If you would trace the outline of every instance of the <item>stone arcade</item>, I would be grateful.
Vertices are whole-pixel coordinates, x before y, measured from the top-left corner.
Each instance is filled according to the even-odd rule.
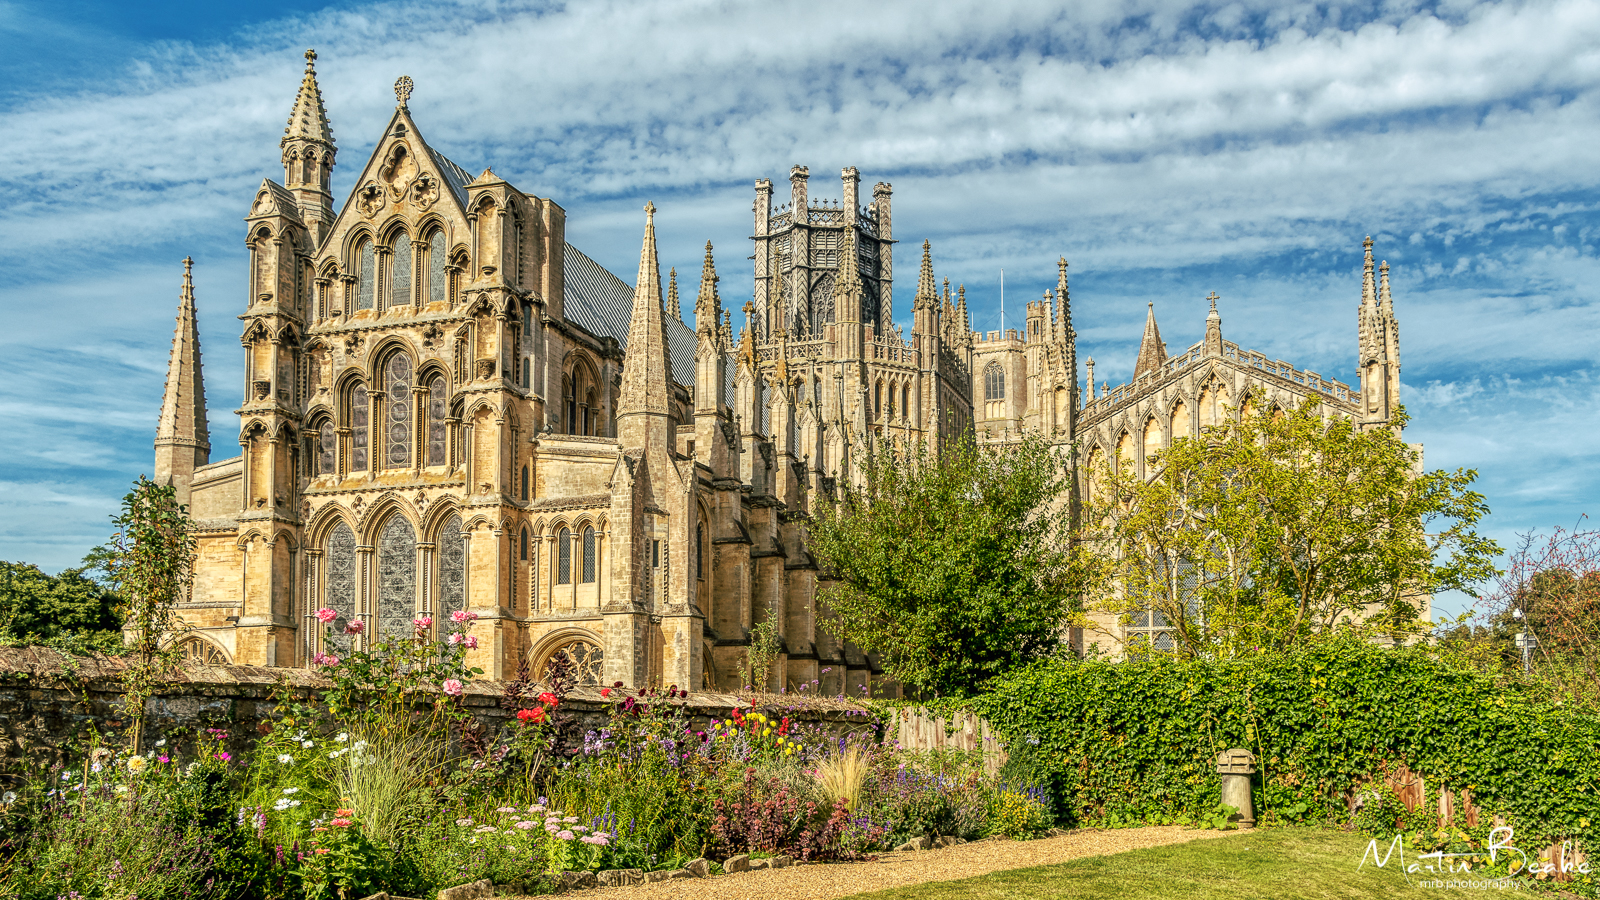
[[[1366,423],[1385,423],[1398,393],[1398,344],[1386,278],[1374,289],[1370,245],[1360,323],[1362,388],[1359,392],[1223,342],[1214,304],[1203,343],[1169,360],[1151,314],[1133,382],[1098,396],[1080,396],[1064,260],[1055,291],[1029,307],[1025,332],[972,333],[963,289],[939,291],[924,241],[909,336],[893,324],[891,187],[880,182],[862,207],[856,169],[842,171],[842,203],[811,200],[805,167],[790,171],[790,201],[774,209],[772,182],[756,181],[754,291],[736,341],[707,243],[690,327],[684,318],[674,269],[663,292],[650,204],[633,288],[563,240],[566,212],[553,200],[524,193],[486,169],[476,179],[428,145],[407,108],[411,79],[396,82],[397,106],[347,201],[336,211],[329,186],[336,150],[310,53],[281,147],[285,181],[262,180],[246,218],[250,273],[243,322],[245,377],[237,456],[211,464],[195,306],[187,259],[156,447],[156,479],[176,486],[198,523],[199,545],[184,648],[200,661],[294,667],[375,637],[411,634],[413,616],[431,616],[438,631],[453,610],[474,610],[472,664],[501,679],[566,656],[585,681],[732,690],[746,684],[750,628],[771,616],[783,641],[770,686],[819,681],[823,693],[897,692],[870,657],[818,627],[820,575],[806,548],[804,514],[812,497],[856,480],[874,447],[928,445],[974,429],[987,441],[1041,429],[1092,458],[1118,450],[1133,461],[1235,407],[1286,406],[1311,395]],[[365,635],[327,640],[314,612],[326,606],[365,623]]]

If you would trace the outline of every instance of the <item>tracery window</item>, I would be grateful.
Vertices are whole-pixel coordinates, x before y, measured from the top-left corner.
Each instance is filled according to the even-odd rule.
[[[548,686],[551,676],[551,667],[556,664],[565,670],[564,679],[570,684],[593,686],[600,684],[603,676],[604,651],[597,643],[580,638],[559,646],[536,665],[540,680]]]
[[[364,385],[358,385],[350,392],[351,451],[351,471],[366,471],[368,467],[368,428],[369,406],[368,392]]]
[[[571,532],[569,528],[562,526],[557,535],[557,584],[571,584]]]
[[[339,522],[329,535],[325,552],[326,564],[326,577],[324,605],[339,612],[340,616],[329,626],[334,633],[324,640],[324,651],[337,654],[348,652],[352,639],[343,633],[348,623],[347,616],[356,612],[356,544],[354,535],[347,523]]]
[[[1005,377],[1002,369],[998,363],[990,363],[985,370],[985,400],[1003,400],[1005,396]]]
[[[412,266],[412,248],[409,236],[402,232],[396,234],[393,240],[394,245],[391,259],[390,288],[386,301],[389,306],[405,306],[411,304]]]
[[[436,375],[428,384],[427,419],[427,465],[434,466],[447,464],[446,445],[448,402],[444,378]]]
[[[196,637],[191,637],[180,642],[177,647],[185,663],[209,666],[221,666],[228,665],[227,655],[219,648],[204,639]]]
[[[586,526],[582,533],[583,556],[582,561],[582,581],[586,584],[596,582],[596,557],[597,551],[595,530],[591,527]]]
[[[385,386],[387,393],[386,409],[388,422],[385,460],[388,468],[403,468],[410,464],[411,411],[411,381],[412,371],[409,357],[398,352],[386,363]]]
[[[416,573],[416,535],[412,525],[401,515],[393,514],[380,533],[378,543],[378,609],[377,636],[381,638],[406,636],[411,632],[411,620],[415,611]]]
[[[336,474],[337,458],[337,433],[332,421],[325,419],[321,425],[318,436],[317,475]]]
[[[442,628],[452,613],[465,608],[465,577],[466,551],[461,518],[453,514],[442,526],[438,539],[438,559],[439,613],[437,619]]]
[[[448,282],[446,272],[446,249],[443,229],[436,229],[430,234],[428,252],[428,298],[430,303],[442,303],[448,299]]]
[[[375,265],[373,244],[370,239],[363,238],[358,246],[357,253],[358,265],[357,310],[373,309],[374,305]]]

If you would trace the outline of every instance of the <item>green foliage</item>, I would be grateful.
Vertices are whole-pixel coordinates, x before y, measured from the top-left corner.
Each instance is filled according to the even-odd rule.
[[[1398,638],[1419,634],[1431,624],[1418,621],[1418,596],[1448,590],[1467,591],[1495,573],[1492,562],[1500,547],[1473,530],[1488,510],[1482,495],[1471,490],[1475,470],[1418,472],[1419,454],[1390,429],[1360,430],[1342,416],[1325,422],[1320,404],[1311,401],[1287,414],[1244,416],[1153,454],[1144,473],[1127,460],[1113,472],[1108,460],[1093,464],[1085,540],[1109,575],[1093,605],[1116,616],[1149,609],[1170,629],[1179,653],[1236,655],[1257,647],[1282,649],[1337,626]]]
[[[1231,659],[1185,659],[1162,655],[1118,664],[1098,659],[1042,662],[997,679],[977,704],[1011,746],[1032,736],[1065,792],[1065,809],[1074,822],[1157,823],[1207,814],[1221,801],[1214,757],[1222,750],[1240,746],[1256,753],[1260,770],[1255,792],[1258,818],[1344,822],[1350,800],[1383,772],[1403,763],[1430,783],[1471,792],[1477,806],[1504,817],[1528,846],[1563,837],[1595,842],[1600,830],[1600,716],[1549,701],[1537,685],[1497,679],[1440,658],[1425,648],[1388,649],[1346,638],[1316,641],[1280,654],[1264,652]]]
[[[864,490],[846,490],[837,501],[819,500],[810,528],[810,549],[835,582],[818,597],[835,613],[824,626],[866,651],[881,653],[886,672],[911,688],[933,695],[968,694],[986,680],[1021,663],[1050,655],[1058,645],[1082,581],[1070,547],[1066,503],[1070,472],[1047,443],[1037,438],[1003,446],[976,446],[970,438],[945,444],[936,455],[920,450],[904,455],[881,454],[869,462]]]
[[[123,500],[121,514],[112,520],[119,530],[113,535],[105,562],[109,577],[123,600],[119,611],[131,634],[128,665],[122,676],[123,702],[131,717],[130,740],[136,754],[141,748],[145,702],[157,691],[180,660],[173,637],[183,628],[173,606],[187,597],[195,551],[193,522],[177,499],[175,487],[158,485],[142,475]]]
[[[0,562],[0,632],[26,644],[39,644],[71,637],[93,640],[107,634],[120,644],[121,619],[117,611],[119,599],[116,593],[92,578],[86,567],[65,569],[59,576],[50,576],[33,564]]]

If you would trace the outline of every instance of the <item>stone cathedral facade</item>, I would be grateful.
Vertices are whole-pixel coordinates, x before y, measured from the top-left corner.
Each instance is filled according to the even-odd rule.
[[[772,618],[783,643],[769,687],[818,681],[824,693],[896,692],[872,658],[821,629],[823,574],[807,551],[804,519],[811,497],[855,481],[875,448],[925,446],[974,430],[989,441],[1040,428],[1091,460],[1119,450],[1134,460],[1233,408],[1290,404],[1309,395],[1374,425],[1385,422],[1398,395],[1398,341],[1386,281],[1374,288],[1370,249],[1361,318],[1362,388],[1355,390],[1224,343],[1214,307],[1203,343],[1169,359],[1151,314],[1134,379],[1116,390],[1080,391],[1064,259],[1053,291],[1029,307],[1025,331],[973,333],[963,290],[936,286],[928,243],[923,242],[909,336],[894,324],[891,186],[879,182],[864,206],[857,169],[842,170],[839,200],[814,200],[804,166],[790,170],[788,200],[778,203],[770,180],[757,180],[753,213],[755,279],[737,339],[708,242],[688,321],[672,269],[664,292],[650,204],[633,287],[565,241],[566,212],[555,200],[527,194],[485,168],[476,178],[428,145],[407,107],[411,80],[396,82],[397,107],[341,206],[330,191],[337,150],[310,53],[282,142],[283,182],[263,179],[245,216],[250,269],[240,317],[245,370],[236,455],[212,464],[193,289],[187,262],[155,449],[156,479],[175,485],[197,522],[199,543],[184,648],[200,661],[294,667],[382,636],[411,634],[413,617],[474,610],[472,663],[495,679],[540,672],[560,655],[588,682],[735,690],[747,683],[750,629]],[[314,612],[326,606],[365,624],[364,635],[328,639]]]

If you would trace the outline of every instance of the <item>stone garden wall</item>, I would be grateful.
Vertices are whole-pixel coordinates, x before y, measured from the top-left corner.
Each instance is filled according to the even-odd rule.
[[[118,741],[127,723],[118,677],[125,665],[119,658],[76,658],[43,648],[0,648],[0,769],[14,771],[31,766],[50,766],[85,746],[96,732]],[[329,681],[311,670],[268,667],[190,665],[174,677],[171,689],[152,697],[146,705],[145,746],[162,739],[183,754],[197,729],[216,728],[229,732],[229,751],[236,755],[249,750],[255,736],[269,732],[282,695],[313,700]],[[882,733],[874,717],[851,704],[822,702],[788,703],[784,697],[768,697],[764,708],[778,707],[782,714],[841,735],[866,730]],[[461,700],[491,735],[515,721],[515,711],[500,707],[504,682],[477,681],[468,684]],[[578,688],[563,701],[561,711],[574,718],[581,730],[598,729],[606,722],[612,703],[601,698],[596,688]],[[750,708],[750,698],[700,692],[683,701],[694,728],[704,728],[711,720],[726,717],[735,706]]]

